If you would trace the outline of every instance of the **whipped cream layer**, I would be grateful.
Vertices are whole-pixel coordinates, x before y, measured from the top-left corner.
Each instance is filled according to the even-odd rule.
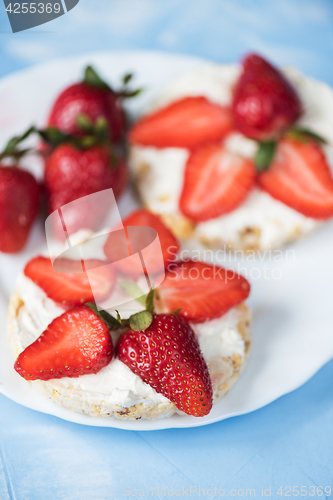
[[[114,359],[96,374],[84,375],[77,378],[70,378],[66,377],[45,383],[55,383],[68,389],[83,392],[86,399],[99,397],[108,403],[126,407],[142,403],[159,403],[168,402],[167,398],[157,392],[143,381],[118,359]],[[25,306],[17,317],[19,349],[20,352],[37,339],[50,323],[58,316],[64,313],[63,309],[56,304],[36,285],[28,278],[23,275],[18,278],[17,291]],[[245,352],[245,344],[244,340],[238,331],[239,314],[236,309],[232,309],[222,317],[205,323],[191,325],[198,337],[202,352],[208,364],[222,361],[221,357],[231,359],[235,356],[244,360]],[[119,334],[112,333],[113,341],[115,346]],[[142,306],[137,302],[137,311],[141,310]]]
[[[242,205],[229,214],[197,224],[194,235],[202,240],[231,242],[233,247],[237,247],[243,232],[246,228],[256,228],[260,235],[260,244],[262,248],[279,247],[288,240],[303,234],[307,234],[320,225],[322,221],[307,217],[271,197],[270,195],[258,188],[252,191]],[[139,182],[140,193],[144,202],[151,211],[165,215],[181,215],[179,208],[179,198],[183,187],[185,166],[189,154],[186,149],[176,148],[166,148],[160,149],[151,147],[133,146],[131,156],[131,166]],[[222,65],[206,64],[201,68],[183,76],[171,84],[153,104],[149,111],[155,110],[183,97],[201,95],[221,105],[230,105],[232,96],[232,88],[240,73],[240,65]],[[297,125],[310,129],[325,138],[328,143],[324,148],[329,163],[333,169],[333,91],[327,84],[305,77],[292,67],[283,71],[295,87],[303,105],[304,112]],[[257,143],[237,133],[229,135],[225,143],[227,149],[244,157],[253,158],[257,148]]]

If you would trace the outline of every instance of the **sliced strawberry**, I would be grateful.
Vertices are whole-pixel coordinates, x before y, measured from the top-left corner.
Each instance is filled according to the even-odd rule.
[[[245,135],[254,139],[261,140],[266,140],[280,136],[287,128],[291,126],[300,115],[302,111],[302,104],[295,90],[283,74],[260,56],[256,54],[250,54],[243,60],[243,70],[237,83],[234,89],[232,106],[236,128]]]
[[[221,106],[210,101],[204,97],[187,97],[176,101],[142,118],[132,129],[130,133],[130,141],[135,144],[158,147],[162,148],[166,147],[193,148],[209,142],[216,142],[221,140],[226,134],[232,130],[233,124],[231,112],[229,108]]]
[[[331,171],[321,147],[313,140],[309,139],[305,142],[298,140],[289,138],[285,138],[279,143],[275,157],[270,167],[259,176],[259,183],[264,190],[268,192],[271,196],[308,217],[319,219],[324,219],[333,216],[333,180]]]
[[[110,295],[115,284],[116,276],[113,267],[103,265],[103,261],[97,260],[90,260],[85,262],[86,269],[89,269],[89,279],[86,272],[69,272],[70,270],[78,271],[77,265],[77,261],[70,261],[67,259],[57,259],[57,268],[63,264],[63,272],[56,271],[53,267],[50,259],[42,256],[38,256],[29,261],[24,270],[24,274],[29,278],[45,292],[47,296],[56,302],[68,306],[78,305],[87,302],[100,301]]]
[[[89,308],[81,305],[70,310],[55,319],[35,342],[30,345],[20,354],[15,363],[14,368],[21,376],[30,381],[38,379],[45,380],[64,377],[77,377],[87,374],[96,373],[111,362],[113,354],[113,347],[111,337],[108,329],[104,322]]]
[[[142,265],[137,263],[126,260],[120,260],[129,255],[129,247],[132,255],[139,251],[144,250],[143,258],[146,266],[150,273],[157,273],[161,271],[161,264],[159,256],[155,249],[148,246],[151,241],[149,237],[151,235],[145,233],[143,227],[150,227],[157,231],[162,250],[164,265],[166,267],[175,260],[180,247],[179,242],[158,216],[144,209],[140,209],[135,211],[122,221],[125,228],[133,226],[142,226],[136,231],[128,230],[129,239],[125,238],[121,239],[117,236],[118,231],[110,234],[105,244],[104,249],[105,255],[112,261],[117,263],[117,268],[123,272],[134,277],[139,276],[142,272]]]
[[[212,386],[207,365],[200,350],[198,341],[190,325],[177,315],[154,315],[152,323],[145,331],[138,332],[131,330],[122,335],[117,345],[117,356],[125,364],[147,384],[176,404],[178,409],[190,415],[198,417],[207,415],[212,407]]]
[[[245,199],[253,187],[256,179],[256,169],[252,161],[230,152],[220,145],[208,145],[192,152],[186,164],[184,182],[179,204],[181,212],[194,221],[205,221],[220,216],[237,208]]]
[[[233,307],[242,302],[247,298],[250,292],[250,285],[246,279],[234,271],[201,262],[188,261],[181,262],[169,269],[166,273],[165,279],[155,292],[155,305],[157,310],[168,312],[181,308],[179,315],[183,316],[186,320],[194,322],[201,322],[222,316],[224,314]]]

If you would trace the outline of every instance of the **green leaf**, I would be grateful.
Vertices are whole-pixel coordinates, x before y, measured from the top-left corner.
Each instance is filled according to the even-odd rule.
[[[104,81],[103,81],[97,73],[93,68],[92,66],[87,66],[85,70],[83,82],[94,87],[100,88],[103,89],[107,89],[111,90],[109,85]]]
[[[105,141],[108,139],[109,133],[109,128],[108,123],[105,117],[101,116],[99,118],[98,116],[94,129],[94,133],[98,136],[101,141]]]
[[[182,308],[177,309],[175,310],[170,312],[170,314],[178,315]]]
[[[92,135],[88,135],[90,136],[86,136],[78,138],[77,139],[75,142],[75,144],[78,148],[83,149],[88,149],[98,143],[98,139],[94,136]]]
[[[257,169],[260,172],[266,170],[271,164],[275,154],[277,145],[276,141],[262,141],[264,142],[259,142],[259,146],[254,159]]]
[[[43,140],[55,147],[65,142],[69,141],[71,137],[69,135],[62,132],[56,128],[54,127],[46,127],[45,129],[41,129],[37,130],[37,132]]]
[[[89,302],[84,304],[96,313],[97,317],[98,316],[104,321],[109,328],[113,330],[121,328],[123,327],[119,313],[117,313],[119,319],[114,318],[112,315],[107,312],[103,310],[98,310],[97,306],[93,303]]]
[[[120,286],[125,290],[128,295],[137,301],[142,305],[145,306],[146,304],[146,297],[144,293],[140,287],[133,281],[129,280],[124,280],[119,283]]]
[[[94,125],[91,119],[86,115],[82,113],[76,116],[76,125],[83,131],[88,132],[92,132],[94,129]]]
[[[146,310],[152,314],[154,313],[154,290],[152,287],[151,289],[147,295],[145,304],[146,308]]]
[[[153,316],[152,315],[149,311],[145,310],[137,313],[129,317],[129,323],[132,330],[137,331],[145,331],[151,324],[153,320]]]
[[[133,77],[133,73],[128,73],[123,76],[123,85],[126,86]]]
[[[123,98],[131,98],[135,97],[145,90],[143,89],[145,88],[141,87],[132,91],[124,89],[118,93],[119,96]]]
[[[306,128],[298,127],[294,127],[289,131],[287,135],[292,138],[293,138],[306,142],[307,137],[311,138],[312,139],[320,144],[328,144],[327,140],[318,134]]]
[[[22,151],[20,152],[16,149],[19,144],[31,135],[31,133],[35,132],[36,130],[34,126],[31,126],[30,128],[21,135],[11,138],[7,143],[2,153],[1,154],[1,158],[2,158],[6,156],[13,156],[18,157],[23,156],[23,152]],[[25,148],[24,153],[30,150]]]

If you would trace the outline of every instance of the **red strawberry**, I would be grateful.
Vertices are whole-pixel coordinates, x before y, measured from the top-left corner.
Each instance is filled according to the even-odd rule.
[[[28,238],[31,227],[37,216],[39,208],[40,198],[40,189],[34,177],[29,173],[16,167],[0,166],[0,251],[7,253],[14,253],[20,251],[25,245]]]
[[[169,105],[150,114],[141,119],[132,129],[130,133],[130,141],[135,144],[159,147],[163,148],[168,147],[193,148],[208,142],[213,142],[220,141],[233,127],[231,112],[229,108],[223,107],[208,100],[204,97],[187,97],[174,102]]]
[[[194,221],[205,221],[227,213],[238,207],[245,199],[254,185],[256,177],[256,170],[252,161],[227,151],[222,145],[208,145],[192,152],[186,164],[184,182],[179,204],[181,212]]]
[[[199,344],[193,331],[189,324],[181,318],[175,315],[153,315],[152,324],[144,331],[139,332],[131,330],[122,335],[117,345],[117,356],[125,364],[147,384],[176,404],[178,409],[190,415],[199,417],[207,415],[212,407],[212,386],[207,365],[200,350]]]
[[[26,348],[18,357],[13,368],[28,381],[39,379],[46,380],[56,378],[69,377],[73,378],[86,374],[96,373],[111,362],[113,354],[113,347],[111,337],[108,329],[104,322],[89,308],[81,305],[70,310],[55,319],[51,323],[38,339]]]
[[[243,71],[234,89],[232,106],[236,128],[245,135],[256,140],[266,140],[272,138],[277,137],[293,124],[300,115],[302,111],[302,105],[296,92],[292,86],[282,73],[257,54],[250,54],[243,60]]]
[[[164,224],[158,216],[144,209],[139,209],[130,214],[123,222],[123,227],[140,226],[149,227],[153,228],[157,231],[162,250],[165,268],[175,259],[180,247],[178,241],[171,232]],[[117,263],[117,268],[121,271],[134,277],[141,275],[142,271],[142,264],[138,265],[134,262],[120,261],[129,255],[127,238],[120,238],[114,233],[110,233],[104,247],[105,255],[112,261]],[[134,254],[141,250],[146,249],[143,256],[145,263],[151,274],[161,272],[159,256],[155,253],[154,249],[147,248],[151,241],[148,234],[140,227],[137,232],[132,230],[129,234],[129,244],[132,254]]]
[[[24,270],[24,274],[29,278],[45,292],[47,296],[56,302],[68,306],[79,305],[86,302],[93,302],[102,300],[109,296],[115,284],[116,277],[112,266],[103,267],[103,262],[98,260],[85,261],[85,265],[89,268],[89,279],[86,272],[77,272],[79,262],[66,259],[57,259],[57,269],[63,268],[63,272],[59,272],[53,268],[50,259],[42,256],[38,256],[29,261]]]
[[[309,217],[320,219],[327,218],[333,216],[333,180],[330,168],[321,147],[313,140],[309,138],[305,142],[295,139],[285,138],[280,141],[273,161],[268,170],[264,171],[259,177],[259,185],[273,197],[292,208]]]
[[[95,123],[98,118],[104,117],[109,125],[110,139],[114,142],[119,142],[123,136],[125,127],[125,117],[122,105],[122,101],[118,94],[113,91],[109,86],[102,81],[90,67],[87,67],[84,81],[70,86],[60,93],[53,105],[48,121],[48,125],[59,129],[64,132],[71,134],[80,134],[80,130],[77,125],[77,116],[83,114]]]
[[[68,142],[57,147],[46,160],[45,183],[48,196],[49,212],[52,212],[66,204],[82,197],[105,189],[112,188],[116,197],[120,195],[126,184],[128,177],[126,165],[122,159],[118,160],[117,164],[113,165],[112,155],[107,147],[97,145],[86,149],[77,149]],[[74,206],[71,215],[71,233],[83,227],[91,227],[96,220],[103,215],[98,212],[104,207],[92,207],[87,204],[85,214],[81,209],[77,212]]]
[[[171,311],[181,308],[179,315],[192,322],[201,322],[219,317],[226,313],[230,309],[245,300],[248,296],[250,292],[250,285],[247,280],[236,272],[202,262],[187,261],[179,263],[167,271],[163,282],[155,291],[155,302],[156,308],[160,311]]]

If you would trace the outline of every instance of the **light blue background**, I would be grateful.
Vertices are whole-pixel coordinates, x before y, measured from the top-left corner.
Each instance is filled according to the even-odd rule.
[[[124,498],[125,486],[133,489],[163,487],[167,489],[198,487],[223,489],[231,497],[230,489],[256,489],[256,498],[261,497],[262,488],[272,487],[272,498],[281,498],[276,492],[280,486],[333,486],[333,400],[332,393],[333,365],[332,361],[303,387],[258,411],[202,428],[153,432],[132,432],[79,426],[23,408],[0,395],[0,500],[23,500],[100,500]],[[104,49],[151,49],[192,54],[223,62],[234,62],[247,51],[258,51],[280,64],[294,64],[306,73],[324,80],[333,85],[333,1],[326,0],[81,0],[77,7],[63,17],[38,28],[13,35],[2,4],[0,10],[1,76],[33,64],[59,57]],[[192,498],[198,498],[198,494],[192,488]]]

